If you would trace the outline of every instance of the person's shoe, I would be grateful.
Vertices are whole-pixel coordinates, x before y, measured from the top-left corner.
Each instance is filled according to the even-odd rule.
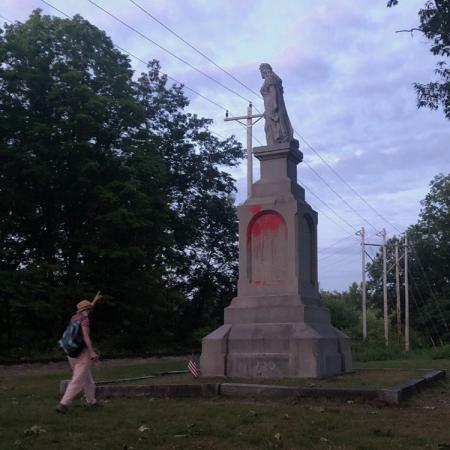
[[[66,414],[68,410],[68,408],[67,406],[60,403],[59,403],[56,408],[56,412],[60,413],[61,414]]]

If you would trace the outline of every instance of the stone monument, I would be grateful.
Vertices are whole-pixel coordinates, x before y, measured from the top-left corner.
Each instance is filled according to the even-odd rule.
[[[282,82],[267,63],[259,66],[264,83],[261,89],[265,108],[264,114],[267,145],[254,149],[254,156],[260,160],[261,179],[253,185],[252,196],[238,208],[239,224],[239,270],[238,295],[224,311],[224,324],[203,339],[200,363],[203,377],[267,378],[313,378],[329,376],[351,370],[352,361],[350,339],[331,325],[329,312],[319,298],[317,271],[317,214],[305,200],[305,191],[297,182],[297,165],[303,160],[297,141],[293,139],[293,130],[284,104]]]

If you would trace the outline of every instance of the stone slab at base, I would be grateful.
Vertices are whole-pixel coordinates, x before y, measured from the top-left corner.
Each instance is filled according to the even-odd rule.
[[[282,323],[225,324],[203,339],[200,364],[203,377],[270,378],[320,378],[350,371],[352,364],[350,339],[338,330],[327,324]]]

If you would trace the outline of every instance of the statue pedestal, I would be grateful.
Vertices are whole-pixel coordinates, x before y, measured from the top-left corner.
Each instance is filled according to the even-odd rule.
[[[254,153],[261,163],[261,179],[253,185],[253,195],[238,208],[239,222],[239,272],[238,295],[225,310],[224,324],[202,340],[201,368],[202,376],[209,377],[217,376],[278,378],[283,377],[323,377],[351,370],[351,354],[350,339],[331,325],[329,312],[319,299],[317,272],[317,213],[305,202],[304,191],[297,183],[296,165],[303,159],[296,142],[254,148]]]

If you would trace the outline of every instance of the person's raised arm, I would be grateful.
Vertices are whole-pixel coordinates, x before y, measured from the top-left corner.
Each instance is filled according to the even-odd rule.
[[[94,307],[96,303],[102,299],[101,291],[98,291],[95,296],[92,302],[92,307]]]

